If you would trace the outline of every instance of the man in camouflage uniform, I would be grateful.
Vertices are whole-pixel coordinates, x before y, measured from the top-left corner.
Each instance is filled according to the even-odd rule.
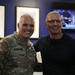
[[[30,41],[29,39],[32,34],[33,34],[34,30],[34,20],[30,15],[26,14],[24,15],[22,15],[20,19],[18,25],[17,23],[18,27],[18,32],[14,32],[14,33],[8,36],[7,36],[0,41],[0,75],[33,75],[33,69],[36,62],[36,56],[35,51],[33,45]]]

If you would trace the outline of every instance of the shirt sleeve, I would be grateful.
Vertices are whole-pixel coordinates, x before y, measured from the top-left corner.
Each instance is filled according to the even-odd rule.
[[[0,73],[3,71],[7,60],[6,58],[7,56],[6,56],[7,55],[7,51],[8,51],[7,43],[5,41],[2,40],[0,41]],[[0,74],[1,75],[1,74]]]

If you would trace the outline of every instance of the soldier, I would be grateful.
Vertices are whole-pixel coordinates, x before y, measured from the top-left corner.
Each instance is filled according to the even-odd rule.
[[[28,14],[23,15],[21,16],[18,25],[17,23],[18,28],[18,32],[14,32],[14,33],[3,38],[0,42],[0,75],[33,75],[33,70],[34,66],[36,63],[36,56],[35,51],[33,45],[30,41],[29,39],[33,33],[34,31],[34,21],[33,17],[32,17]]]

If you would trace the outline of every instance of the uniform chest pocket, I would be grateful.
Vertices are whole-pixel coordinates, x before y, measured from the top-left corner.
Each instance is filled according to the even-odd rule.
[[[21,46],[15,46],[17,47],[13,47],[11,50],[10,54],[14,57],[17,56],[15,57],[24,56],[26,55],[26,49]]]

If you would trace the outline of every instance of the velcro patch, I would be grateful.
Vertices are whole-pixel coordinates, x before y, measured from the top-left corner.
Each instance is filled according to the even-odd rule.
[[[0,52],[4,51],[3,50],[3,47],[0,43]]]

